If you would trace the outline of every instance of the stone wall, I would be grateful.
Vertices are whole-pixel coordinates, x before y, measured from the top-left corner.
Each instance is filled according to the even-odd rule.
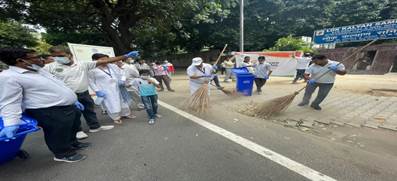
[[[379,45],[372,45],[365,49],[360,53],[345,62],[344,63],[349,72],[349,73],[366,74],[384,74],[389,72],[397,60],[397,44],[381,44]],[[345,58],[360,47],[349,47],[347,48],[325,49],[320,51],[321,54],[325,54],[329,59],[339,61],[343,60],[344,56]],[[368,62],[364,60],[370,60],[372,54],[373,58],[372,64],[365,65]],[[358,67],[363,67],[367,67],[363,70]]]

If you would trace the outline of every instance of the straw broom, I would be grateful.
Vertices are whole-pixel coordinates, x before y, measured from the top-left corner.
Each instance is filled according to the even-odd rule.
[[[210,84],[218,89],[216,90],[220,90],[221,91],[228,96],[233,96],[235,97],[239,95],[235,89],[230,90],[228,89],[223,88],[219,88],[213,84],[212,83]]]
[[[202,113],[207,111],[209,107],[209,101],[210,101],[208,93],[208,88],[209,90],[208,84],[203,84],[188,100],[186,105],[188,109],[193,111],[195,112]]]
[[[306,88],[306,84],[304,87],[293,93],[292,94],[281,97],[276,98],[265,102],[261,104],[256,108],[255,112],[258,117],[264,118],[268,118],[275,114],[280,113],[286,110],[292,102],[297,95]],[[378,40],[376,39],[375,39],[359,49],[354,52],[342,60],[338,65],[354,56],[356,54],[360,52]],[[322,77],[330,71],[329,69],[328,71],[321,75],[318,79]]]

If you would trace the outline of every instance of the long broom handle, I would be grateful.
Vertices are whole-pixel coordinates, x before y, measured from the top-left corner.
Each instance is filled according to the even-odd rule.
[[[362,51],[364,49],[368,47],[377,41],[379,39],[375,39],[364,46],[355,51],[351,54],[340,61],[337,65],[339,65],[346,61],[357,54],[358,53]],[[327,70],[327,71],[322,74],[322,75],[317,78],[317,80],[321,78],[331,71],[332,70]],[[303,90],[307,87],[307,83],[304,87],[295,92],[297,94]]]
[[[215,63],[214,62],[214,66],[215,64],[216,66],[219,61],[221,57],[226,49],[228,45],[229,44],[225,44],[224,48],[223,49],[219,55]]]

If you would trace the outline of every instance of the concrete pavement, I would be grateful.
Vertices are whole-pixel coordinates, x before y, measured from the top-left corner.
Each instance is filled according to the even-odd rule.
[[[88,159],[82,162],[74,164],[58,163],[52,161],[52,156],[44,145],[41,133],[29,136],[23,147],[31,154],[32,159],[25,161],[17,159],[0,167],[0,177],[11,181],[16,180],[58,180],[62,181],[99,180],[136,180],[149,181],[153,180],[170,181],[186,180],[209,181],[284,180],[308,180],[295,173],[236,144],[164,108],[160,108],[163,118],[154,126],[149,126],[146,122],[146,116],[145,112],[139,112],[137,120],[125,121],[124,125],[109,131],[90,134],[88,141],[92,142],[94,146],[82,152],[89,155]],[[397,176],[397,158],[390,155],[379,155],[310,135],[291,129],[286,129],[277,124],[256,119],[252,120],[242,115],[235,115],[240,121],[236,121],[228,119],[221,119],[210,113],[201,117],[210,122],[279,153],[338,180],[394,180]],[[108,118],[100,117],[104,123],[108,122]]]

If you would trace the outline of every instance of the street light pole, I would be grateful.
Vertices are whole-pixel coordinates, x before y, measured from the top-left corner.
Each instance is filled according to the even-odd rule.
[[[240,0],[240,52],[243,53],[244,51],[244,0]]]

